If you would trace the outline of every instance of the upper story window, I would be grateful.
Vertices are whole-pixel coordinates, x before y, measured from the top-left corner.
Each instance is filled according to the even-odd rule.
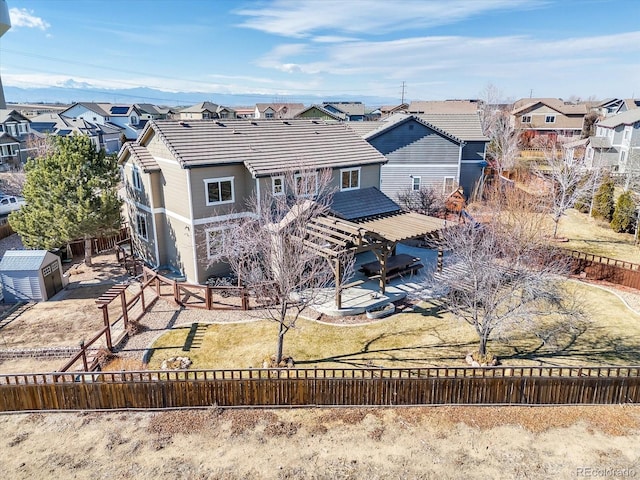
[[[140,173],[140,171],[137,166],[134,166],[132,170],[132,182],[135,190],[142,190],[142,181]]]
[[[4,125],[0,124],[0,132],[3,132],[4,130]]]
[[[531,123],[531,115],[523,115],[521,118],[521,123]]]
[[[360,188],[360,168],[355,168],[353,169],[345,169],[341,170],[341,190],[351,190]]]
[[[132,115],[131,120],[132,125],[138,125],[139,121],[138,117],[134,116],[133,117]]]
[[[228,118],[228,112],[226,111],[221,111],[219,115],[221,119],[225,119]]]
[[[555,115],[546,115],[545,119],[545,123],[555,123],[555,119],[556,119]]]
[[[317,194],[318,182],[317,172],[301,174],[295,174],[296,194],[304,196],[312,196]]]
[[[269,119],[273,119],[274,117],[274,113],[272,112],[265,112],[265,118]]]
[[[29,127],[28,123],[19,123],[18,126],[18,133],[21,134],[25,134],[29,131]]]
[[[272,194],[275,196],[283,195],[285,194],[284,177],[282,176],[275,176],[277,177],[272,177]]]
[[[230,203],[234,202],[234,177],[224,177],[226,178],[208,179],[204,179],[205,187],[206,206]]]
[[[139,237],[145,240],[148,240],[148,232],[146,215],[141,213],[136,213],[136,232]]]
[[[17,136],[17,124],[13,123],[9,123],[11,124],[7,124],[7,130],[9,134],[13,136]]]
[[[415,191],[419,191],[421,187],[421,177],[417,176],[413,176],[412,179],[412,190]]]

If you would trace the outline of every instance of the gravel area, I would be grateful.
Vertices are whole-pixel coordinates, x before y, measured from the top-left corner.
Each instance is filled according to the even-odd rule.
[[[0,239],[0,257],[2,257],[7,250],[17,250],[24,249],[23,244],[19,235],[14,233],[8,237]]]

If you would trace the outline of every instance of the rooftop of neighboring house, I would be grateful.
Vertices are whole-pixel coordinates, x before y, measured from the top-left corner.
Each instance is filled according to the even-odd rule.
[[[136,107],[132,104],[118,104],[104,103],[82,102],[78,102],[60,113],[63,114],[75,106],[80,105],[91,111],[105,117],[128,117],[135,111],[137,111]]]
[[[139,103],[134,106],[142,113],[153,115],[165,115],[170,113],[174,110],[169,107],[162,106],[158,106],[153,104],[145,103]]]
[[[296,118],[301,117],[307,112],[315,109],[320,112],[324,116],[328,116],[336,120],[342,121],[346,119],[346,115],[343,113],[335,113],[327,109],[321,105],[311,105],[311,106],[299,112],[296,116]]]
[[[593,148],[603,149],[607,149],[612,148],[612,143],[610,138],[608,137],[594,136],[590,136],[588,140],[589,145]]]
[[[262,114],[268,109],[272,109],[276,114],[278,118],[283,119],[292,118],[306,108],[303,103],[257,103],[256,106],[257,110]]]
[[[351,116],[358,115],[365,115],[365,105],[361,102],[323,102],[323,106],[329,105],[339,110],[347,115]]]
[[[240,163],[244,163],[253,176],[264,176],[276,174],[289,169],[312,168],[336,168],[386,163],[387,159],[358,135],[341,123],[316,120],[244,120],[203,120],[183,121],[161,120],[149,121],[136,144],[143,148],[148,138],[154,134],[169,148],[178,162],[185,168]],[[127,149],[128,154],[135,153]]]
[[[74,118],[62,116],[58,113],[45,113],[40,115],[36,116],[31,119],[31,128],[39,132],[44,133],[69,132],[66,134],[76,131],[83,133],[97,131],[97,125],[80,118]]]
[[[189,113],[199,113],[207,111],[214,113],[218,113],[223,110],[233,111],[231,108],[216,104],[208,101],[204,101],[188,107],[181,109],[180,112]]]
[[[640,121],[640,107],[635,109],[630,110],[614,115],[610,116],[601,121],[596,124],[596,126],[601,126],[607,128],[614,128],[621,125],[632,125]]]
[[[423,114],[433,113],[446,114],[450,114],[473,113],[477,112],[481,104],[480,100],[471,99],[467,100],[456,100],[434,101],[412,101],[408,107],[408,113]]]
[[[407,111],[409,107],[409,104],[405,103],[401,103],[403,104],[393,105],[384,105],[379,108],[379,111],[384,115],[397,112]]]
[[[360,122],[357,124],[351,124],[348,126],[364,138],[369,139],[374,137],[385,131],[389,130],[401,122],[407,121],[412,118],[431,128],[438,130],[448,135],[457,141],[488,141],[489,139],[483,135],[479,117],[477,113],[465,114],[440,114],[434,113],[430,114],[416,115],[397,113],[380,122]]]
[[[512,113],[517,114],[532,107],[539,104],[543,104],[565,115],[584,115],[589,111],[591,107],[596,105],[599,102],[571,102],[565,101],[559,98],[526,98],[518,100],[514,103]]]
[[[14,109],[0,109],[0,123],[4,123],[9,120],[20,121],[30,121],[27,117],[23,115]]]

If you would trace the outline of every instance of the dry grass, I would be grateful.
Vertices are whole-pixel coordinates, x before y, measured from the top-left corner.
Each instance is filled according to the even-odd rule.
[[[297,366],[302,368],[403,367],[420,367],[444,365],[465,365],[464,354],[477,348],[477,338],[473,328],[440,311],[435,303],[424,303],[416,312],[396,314],[382,321],[364,326],[334,326],[301,319],[285,338],[285,354],[293,357]],[[527,332],[514,332],[505,342],[492,341],[489,346],[504,364],[529,366],[540,365],[617,365],[640,364],[640,316],[629,310],[618,297],[611,293],[592,286],[572,282],[570,286],[584,302],[593,317],[591,321],[577,326],[558,335],[554,343],[544,342]],[[213,324],[208,326],[201,343],[188,341],[191,325],[173,329],[154,342],[149,368],[156,370],[164,359],[174,356],[188,356],[193,362],[192,368],[257,368],[262,366],[262,361],[276,350],[277,324],[266,320],[240,324]]]

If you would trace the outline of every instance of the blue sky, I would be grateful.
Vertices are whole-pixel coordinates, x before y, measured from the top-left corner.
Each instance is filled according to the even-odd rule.
[[[90,86],[104,91],[143,86],[174,92],[204,92],[215,102],[215,94],[262,94],[293,99],[314,94],[325,99],[347,99],[351,95],[377,96],[400,101],[403,81],[406,100],[477,98],[488,84],[494,84],[509,99],[533,96],[597,98],[640,96],[640,1],[634,0],[294,0],[250,1],[164,0],[7,0],[13,26],[0,40],[0,70],[4,85],[28,88],[52,86],[79,88]]]

